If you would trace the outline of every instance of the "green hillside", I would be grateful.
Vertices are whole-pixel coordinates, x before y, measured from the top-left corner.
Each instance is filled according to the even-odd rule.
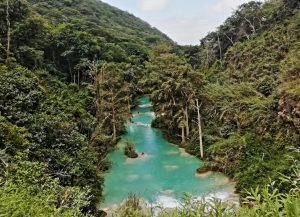
[[[99,60],[111,62],[125,63],[137,65],[148,59],[148,47],[158,43],[165,43],[174,44],[169,38],[143,21],[126,12],[124,12],[99,1],[28,1],[11,1],[10,10],[11,46],[10,50],[11,54],[10,58],[31,69],[36,68],[45,67],[54,74],[59,74],[59,76],[69,80],[83,82],[87,79],[85,64],[86,60]],[[4,50],[7,41],[6,34],[6,18],[5,1],[1,2],[1,22],[3,27],[1,44]]]
[[[147,23],[131,14],[118,9],[100,1],[89,0],[85,1],[76,0],[70,1],[71,0],[59,1],[38,1],[30,0],[27,2],[31,3],[33,10],[42,16],[52,21],[54,25],[58,25],[64,22],[66,23],[75,25],[79,29],[81,29],[93,35],[104,38],[107,42],[114,43],[127,43],[125,42],[137,43],[145,45],[150,45],[159,42],[172,42],[169,38],[158,30],[151,26]]]

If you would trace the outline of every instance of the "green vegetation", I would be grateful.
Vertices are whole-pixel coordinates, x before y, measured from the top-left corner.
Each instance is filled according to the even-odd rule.
[[[188,199],[182,210],[162,211],[161,216],[299,216],[299,191],[300,97],[300,5],[298,0],[271,0],[261,3],[253,1],[243,5],[216,30],[202,39],[199,46],[177,46],[166,36],[134,16],[99,1],[91,0],[41,0],[0,0],[0,212],[0,216],[100,216],[98,205],[101,201],[103,174],[110,167],[105,155],[113,149],[124,129],[124,121],[130,113],[135,97],[142,92],[149,93],[157,116],[153,125],[162,129],[169,140],[180,145],[196,156],[203,157],[200,150],[203,142],[205,159],[211,162],[207,167],[228,174],[237,181],[237,190],[241,192],[243,206],[238,208],[216,201],[210,202]],[[138,199],[132,196],[119,216],[143,216]]]
[[[278,180],[278,173],[289,175],[292,171],[291,166],[294,159],[299,160],[299,143],[300,139],[299,116],[299,56],[299,1],[267,1],[266,3],[252,2],[242,5],[215,31],[210,33],[201,40],[201,45],[194,47],[183,47],[182,52],[175,52],[170,48],[159,46],[154,51],[147,66],[148,74],[141,83],[145,86],[150,93],[157,115],[154,125],[163,129],[167,138],[183,147],[190,153],[200,156],[200,148],[199,141],[203,132],[204,157],[212,163],[209,167],[213,170],[222,171],[234,178],[237,182],[237,189],[245,197],[245,191],[267,184],[269,179]],[[199,131],[196,104],[196,100],[200,100],[201,126]],[[281,188],[279,192],[286,192],[287,188]]]
[[[143,75],[143,62],[148,59],[150,45],[158,43],[174,44],[166,36],[134,16],[119,10],[99,1],[68,1],[1,0],[0,5],[0,132],[0,216],[66,216],[101,215],[98,205],[101,200],[103,180],[102,174],[108,169],[110,164],[106,159],[106,154],[113,149],[124,129],[123,123],[128,116],[134,97],[139,91],[135,81]]]
[[[135,149],[133,144],[131,142],[127,141],[124,149],[124,153],[127,157],[132,158],[137,158],[138,156],[138,155]]]
[[[54,188],[51,183],[54,182],[58,189],[57,192],[64,192],[58,188],[64,188],[74,195],[80,188],[82,193],[84,188],[92,195],[84,197],[89,200],[83,201],[87,206],[91,203],[95,203],[99,200],[96,195],[101,194],[101,186],[100,169],[96,167],[96,162],[101,160],[89,142],[88,136],[91,135],[95,124],[94,118],[88,110],[89,100],[93,101],[86,90],[79,91],[77,86],[71,85],[67,85],[50,76],[47,72],[41,71],[32,72],[20,66],[12,68],[1,67],[0,75],[0,80],[1,88],[0,92],[1,100],[1,134],[0,138],[1,152],[4,152],[3,163],[4,167],[1,167],[1,172],[2,182],[7,190],[5,195],[13,201],[15,195],[9,195],[15,191],[17,195],[23,196],[28,195],[28,192],[40,192],[42,197],[46,197],[57,194],[53,192]],[[37,196],[36,200],[45,203],[44,199]],[[51,185],[47,187],[47,183],[42,179],[48,179]],[[74,196],[74,203],[80,202]],[[53,199],[49,198],[49,202],[56,203]],[[15,205],[21,205],[18,209],[22,209],[22,202]],[[79,189],[73,192],[72,188]],[[15,189],[11,192],[10,188]],[[38,171],[37,175],[34,171]],[[44,192],[44,187],[47,188]]]

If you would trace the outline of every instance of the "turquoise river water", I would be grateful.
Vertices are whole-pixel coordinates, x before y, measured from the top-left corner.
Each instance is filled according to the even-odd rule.
[[[122,138],[118,144],[116,150],[109,154],[109,157],[112,162],[112,166],[109,172],[105,177],[104,190],[104,200],[103,207],[108,207],[120,203],[126,199],[130,193],[135,193],[141,196],[148,202],[169,208],[176,207],[183,196],[185,192],[195,196],[204,197],[216,197],[222,199],[230,199],[236,197],[234,194],[234,184],[230,182],[228,178],[222,174],[218,173],[210,173],[203,176],[196,175],[195,171],[201,165],[201,161],[195,157],[188,154],[182,149],[175,145],[171,144],[165,140],[160,130],[151,127],[151,123],[155,116],[148,96],[144,96],[138,99],[138,107],[132,111],[132,121],[126,124],[127,133]],[[140,156],[138,159],[128,159],[124,154],[124,145],[127,140],[132,141]]]

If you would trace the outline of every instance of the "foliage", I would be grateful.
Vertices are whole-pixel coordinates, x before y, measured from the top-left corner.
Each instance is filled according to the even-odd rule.
[[[198,90],[197,91],[196,86],[200,86],[199,90],[203,82],[199,73],[195,72],[189,64],[182,58],[174,53],[167,47],[161,45],[154,48],[156,53],[147,65],[148,73],[141,82],[144,87],[151,93],[151,99],[154,105],[155,111],[157,115],[154,125],[165,128],[170,132],[174,132],[176,136],[181,137],[181,142],[184,146],[190,138],[190,131],[192,128],[193,123],[190,114],[195,112],[194,106]]]
[[[17,153],[17,151],[26,149],[28,145],[28,140],[24,137],[26,137],[26,130],[25,128],[21,128],[13,124],[8,121],[2,116],[0,114],[0,185],[1,185],[5,182],[9,175],[9,164],[12,160],[11,156]]]
[[[299,2],[270,0],[264,3],[253,1],[242,5],[215,31],[210,33],[202,39],[200,46],[186,46],[176,55],[171,53],[171,49],[158,49],[147,66],[149,73],[145,78],[146,82],[143,82],[151,93],[157,115],[154,125],[163,129],[167,138],[176,143],[185,143],[184,147],[191,153],[198,156],[199,150],[197,128],[194,122],[197,117],[194,110],[194,100],[198,98],[201,103],[201,116],[203,120],[203,142],[207,159],[212,161],[211,169],[225,172],[237,180],[237,190],[242,190],[266,184],[269,178],[276,180],[278,172],[287,175],[292,173],[290,156],[299,159],[298,149],[300,140],[299,123],[299,60]],[[185,127],[188,120],[184,117],[189,117],[190,127],[189,131],[181,133],[179,129]],[[193,100],[186,104],[188,97],[182,94],[186,87],[189,94]],[[185,142],[179,140],[180,135],[189,135]],[[278,190],[285,193],[286,189],[280,186]],[[187,113],[183,108],[188,104]]]
[[[148,211],[144,209],[143,208],[143,202],[141,198],[138,195],[134,194],[130,194],[124,203],[118,210],[116,213],[116,216],[119,217],[126,217],[124,216],[133,217],[145,217],[150,215]]]
[[[176,217],[182,217],[189,216],[193,217],[200,216],[210,216],[233,217],[231,216],[240,217],[263,216],[286,216],[293,217],[299,215],[299,193],[293,193],[286,195],[280,195],[276,189],[272,190],[267,187],[262,189],[262,194],[258,193],[258,189],[252,191],[247,198],[244,204],[248,204],[250,206],[240,207],[213,199],[207,201],[201,200],[203,201],[196,200],[192,198],[188,198],[183,205],[182,209],[178,209],[173,211],[163,211],[158,215],[161,217],[165,217],[169,216]]]
[[[123,130],[123,124],[126,118],[130,113],[131,106],[132,102],[133,92],[133,85],[129,78],[127,81],[125,72],[126,66],[119,64],[110,63],[92,62],[90,66],[90,72],[93,78],[93,87],[95,95],[96,113],[97,119],[101,120],[100,127],[108,134],[112,134],[112,138],[114,142],[117,141],[117,134]]]
[[[55,179],[58,186],[73,186],[79,190],[89,188],[86,207],[90,205],[90,212],[99,200],[101,193],[102,178],[100,176],[100,172],[96,165],[97,159],[102,163],[104,156],[98,157],[93,148],[89,143],[89,138],[93,131],[95,123],[95,119],[91,113],[89,105],[91,97],[89,92],[85,88],[78,92],[78,88],[71,85],[64,84],[43,71],[36,71],[35,73],[19,66],[12,68],[7,68],[1,65],[1,73],[0,80],[2,87],[0,93],[1,108],[0,106],[1,118],[0,140],[1,148],[1,183],[4,179],[8,184],[10,179],[19,179],[24,181],[26,178],[25,174],[34,174],[28,171],[29,166],[24,169],[13,166],[19,161],[14,157],[19,153],[26,154],[28,163],[33,164],[45,163],[46,169],[42,169],[42,174]],[[20,195],[16,193],[15,197],[21,196],[28,193],[25,189]],[[18,192],[21,186],[12,186]],[[18,172],[17,177],[13,176],[12,172]],[[55,195],[59,193],[50,192],[49,195]],[[87,210],[80,207],[81,211]]]
[[[292,173],[290,155],[299,159],[299,155],[296,150],[299,145],[299,119],[297,115],[299,111],[297,104],[299,95],[297,89],[299,65],[296,61],[299,50],[299,32],[295,29],[299,28],[299,11],[296,5],[293,11],[285,1],[269,1],[259,6],[259,12],[265,18],[260,29],[247,40],[238,40],[231,44],[227,51],[221,59],[222,64],[217,60],[209,65],[205,65],[200,61],[200,67],[208,81],[204,87],[203,94],[204,96],[202,114],[204,118],[204,143],[209,157],[213,162],[213,169],[223,171],[235,178],[238,190],[249,189],[258,185],[265,185],[269,178],[276,180],[278,171],[287,175]],[[195,55],[201,56],[201,47]],[[279,187],[280,192],[287,189]],[[234,13],[239,13],[240,8]],[[253,18],[250,12],[249,17]]]
[[[137,154],[133,144],[131,142],[127,141],[124,149],[124,153],[127,157],[132,158],[137,158],[138,156],[138,154]]]
[[[0,87],[0,167],[1,215],[18,216],[22,215],[39,216],[81,216],[85,214],[99,215],[97,204],[101,199],[103,181],[102,172],[108,169],[110,164],[106,158],[108,151],[112,150],[124,128],[123,123],[129,112],[134,95],[138,92],[137,81],[143,74],[144,63],[149,57],[149,45],[161,42],[174,44],[169,38],[143,21],[127,13],[99,1],[92,0],[84,1],[60,1],[10,0],[8,6],[10,29],[7,23],[6,1],[0,1]],[[6,60],[7,44],[11,38],[10,64],[3,64]],[[106,79],[101,84],[97,83],[101,77]],[[25,156],[19,159],[18,155]]]
[[[0,189],[1,196],[0,201],[0,215],[17,216],[53,216],[51,215],[60,216],[83,216],[81,213],[81,208],[88,205],[88,199],[87,195],[88,189],[84,192],[78,188],[74,187],[63,187],[59,185],[59,181],[49,176],[46,172],[47,168],[45,164],[41,163],[27,161],[25,155],[16,157],[16,162],[12,165],[10,178],[7,181]]]
[[[0,66],[0,83],[1,87],[0,94],[0,108],[1,114],[7,118],[8,120],[18,124],[23,125],[27,123],[37,109],[42,98],[42,90],[39,86],[36,77],[26,69],[22,67],[17,67],[11,70],[8,69],[4,66]]]
[[[19,0],[10,1],[10,19],[12,31],[12,55],[18,62],[29,68],[35,68],[47,66],[56,69],[54,73],[58,73],[60,77],[78,84],[89,81],[86,67],[82,67],[82,62],[86,59],[92,62],[95,58],[111,62],[126,62],[135,65],[143,64],[144,61],[148,59],[149,52],[147,46],[160,42],[173,43],[169,38],[148,24],[132,15],[110,6],[100,1],[91,0],[85,1],[39,1],[31,0],[29,1]],[[6,44],[6,5],[2,2],[0,14],[2,18],[0,23],[2,31],[0,37],[1,44]]]

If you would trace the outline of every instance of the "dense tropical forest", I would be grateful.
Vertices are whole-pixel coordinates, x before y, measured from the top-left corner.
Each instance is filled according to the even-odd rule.
[[[195,203],[190,197],[182,209],[161,212],[160,216],[299,216],[300,142],[300,2],[296,0],[269,0],[264,3],[252,1],[242,5],[219,27],[200,40],[199,46],[179,46],[158,30],[130,14],[96,0],[0,0],[0,212],[0,216],[106,216],[99,208],[102,198],[104,173],[110,169],[110,162],[106,157],[114,148],[125,129],[124,123],[130,116],[131,109],[135,106],[134,99],[141,94],[149,94],[153,103],[156,116],[153,126],[161,129],[167,139],[208,163],[201,170],[221,171],[236,180],[236,190],[241,194],[241,207],[234,207],[219,201]],[[117,216],[148,216],[140,206],[135,197],[131,197]]]

